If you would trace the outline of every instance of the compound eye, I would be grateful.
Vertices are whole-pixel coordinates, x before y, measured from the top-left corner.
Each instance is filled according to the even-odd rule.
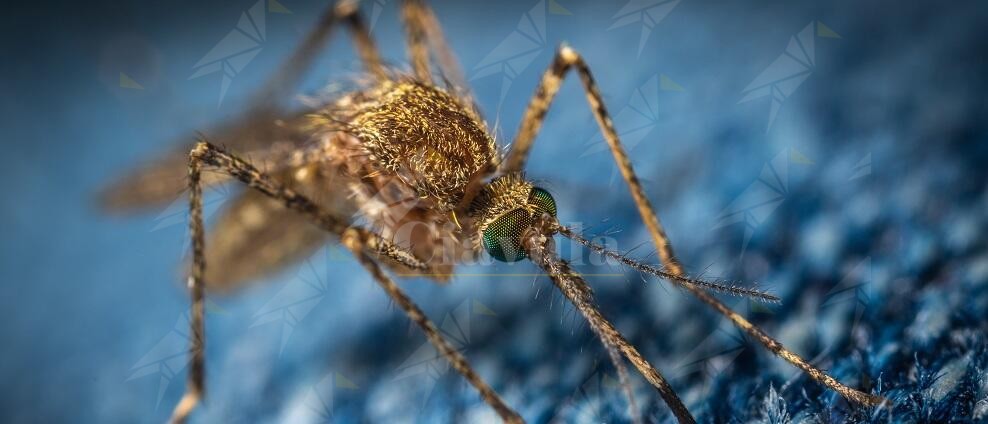
[[[483,232],[482,242],[485,249],[493,258],[503,262],[514,262],[525,258],[526,254],[521,244],[522,233],[531,225],[531,219],[527,211],[523,209],[516,209],[503,215],[489,225]]]
[[[533,187],[530,193],[528,203],[536,208],[534,216],[536,218],[540,217],[543,213],[549,213],[554,219],[557,215],[557,208],[554,199],[548,191],[539,187]]]

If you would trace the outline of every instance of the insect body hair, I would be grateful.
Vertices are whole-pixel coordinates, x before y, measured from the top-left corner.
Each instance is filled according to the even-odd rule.
[[[420,197],[432,199],[440,211],[449,211],[455,208],[464,197],[468,184],[493,170],[496,153],[495,142],[474,110],[437,87],[408,79],[385,82],[371,92],[370,101],[358,106],[358,110],[347,122],[346,131],[360,139],[364,147],[381,168],[394,173],[414,187]]]

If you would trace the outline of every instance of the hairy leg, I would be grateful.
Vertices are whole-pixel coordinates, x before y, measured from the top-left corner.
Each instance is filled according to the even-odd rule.
[[[262,173],[245,161],[205,142],[200,142],[191,152],[189,158],[190,204],[190,230],[193,247],[193,267],[189,280],[192,302],[192,340],[190,348],[192,360],[187,391],[175,409],[172,420],[182,423],[205,393],[204,380],[204,283],[202,279],[205,272],[204,247],[204,229],[202,219],[202,197],[201,173],[204,166],[214,167],[258,191],[283,202],[285,206],[311,219],[314,224],[340,237],[344,244],[413,321],[421,327],[430,341],[481,394],[482,398],[507,422],[522,422],[520,416],[506,405],[500,397],[476,373],[465,360],[440,334],[435,326],[383,271],[369,254],[375,253],[414,268],[424,269],[425,264],[402,249],[364,229],[348,225],[344,219],[321,211],[315,203],[285,187],[278,181]]]
[[[423,10],[425,6],[421,1],[411,0],[402,1],[402,19],[404,23],[406,31],[408,55],[415,75],[418,80],[427,83],[432,83],[432,77],[429,62],[429,55],[424,24],[422,18]]]
[[[525,113],[522,124],[516,137],[511,151],[502,166],[501,172],[516,172],[523,169],[531,147],[552,101],[568,71],[574,69],[578,72],[584,87],[589,104],[620,171],[630,190],[643,221],[648,229],[665,270],[674,276],[685,277],[686,273],[676,258],[669,240],[634,171],[629,158],[624,150],[590,70],[580,55],[571,48],[564,46],[558,52],[551,66],[545,73],[540,84]],[[841,383],[787,348],[698,286],[694,285],[684,285],[692,294],[732,321],[735,325],[763,344],[767,349],[805,372],[816,381],[834,390],[850,401],[866,405],[875,405],[882,402],[883,398],[856,390]]]
[[[623,336],[601,313],[594,304],[592,290],[580,274],[573,270],[567,263],[556,256],[549,234],[553,231],[542,224],[542,231],[532,231],[524,240],[523,244],[530,258],[547,273],[558,288],[582,314],[609,351],[615,348],[621,352],[657,390],[661,396],[681,423],[693,423],[695,420],[665,378]],[[629,397],[629,403],[634,402]]]
[[[404,0],[402,4],[402,18],[406,28],[409,56],[416,78],[426,82],[432,82],[432,77],[429,65],[429,50],[431,50],[439,66],[442,77],[448,80],[453,86],[454,91],[462,98],[470,100],[471,96],[463,73],[458,61],[449,46],[443,33],[442,28],[431,9],[424,0]]]
[[[505,422],[514,423],[524,422],[519,414],[505,404],[501,398],[472,368],[460,352],[452,346],[443,338],[435,324],[425,316],[423,312],[398,286],[381,268],[379,264],[367,254],[362,242],[362,238],[357,233],[348,233],[343,239],[343,243],[357,258],[374,279],[405,313],[414,322],[422,329],[428,339],[436,348],[465,379],[478,390],[481,396],[499,415]]]
[[[311,30],[260,91],[254,100],[257,105],[269,104],[272,99],[281,99],[291,94],[316,57],[319,50],[326,45],[334,28],[342,23],[352,36],[358,54],[368,73],[380,82],[388,78],[382,65],[379,52],[355,1],[343,0],[328,8],[320,17],[315,27]]]
[[[322,211],[314,202],[286,187],[276,179],[262,173],[251,164],[201,140],[189,153],[189,204],[193,262],[188,284],[192,300],[190,353],[191,363],[186,392],[172,414],[172,422],[183,422],[205,394],[204,379],[204,300],[205,284],[203,280],[206,268],[204,249],[204,227],[202,215],[202,171],[204,166],[213,167],[258,191],[283,202],[286,207],[305,216],[322,229],[341,237],[345,234],[351,238],[356,237],[365,251],[385,256],[415,269],[425,269],[425,264],[403,249],[365,229],[349,225],[346,219]]]

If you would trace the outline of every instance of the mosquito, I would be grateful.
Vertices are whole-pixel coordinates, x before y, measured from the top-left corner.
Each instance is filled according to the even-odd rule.
[[[681,423],[696,421],[666,379],[596,308],[590,286],[554,249],[553,236],[560,235],[642,273],[654,275],[691,293],[774,353],[856,405],[875,406],[885,401],[882,397],[848,387],[788,349],[710,294],[716,291],[775,303],[779,298],[757,290],[689,276],[679,262],[620,141],[589,66],[575,49],[562,45],[540,80],[508,152],[502,155],[479,111],[433,12],[422,0],[404,0],[401,7],[411,71],[403,72],[384,66],[355,1],[341,1],[325,10],[317,24],[259,93],[243,115],[220,129],[217,139],[200,138],[193,146],[142,168],[104,192],[109,209],[126,209],[163,202],[188,189],[192,264],[188,279],[191,302],[190,368],[186,391],[172,413],[172,422],[184,422],[205,395],[204,328],[204,291],[222,292],[292,264],[333,238],[346,248],[445,358],[478,391],[482,399],[506,422],[524,421],[440,334],[437,327],[396,283],[392,275],[425,277],[441,283],[451,277],[455,265],[485,254],[505,263],[527,259],[542,269],[582,315],[610,355],[622,382],[632,418],[637,420],[623,355],[655,389]],[[580,78],[587,101],[656,248],[661,265],[649,265],[594,242],[556,220],[557,205],[551,194],[526,179],[523,173],[532,145],[564,78],[574,72]],[[289,95],[338,25],[348,29],[365,70],[359,87],[319,106],[297,111],[276,102]],[[203,222],[202,187],[235,180],[250,187],[227,207],[207,239]],[[354,222],[354,215],[373,225]]]

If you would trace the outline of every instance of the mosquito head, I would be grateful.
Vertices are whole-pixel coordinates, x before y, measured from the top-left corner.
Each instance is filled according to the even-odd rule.
[[[517,174],[509,174],[495,179],[486,185],[472,203],[470,213],[476,223],[474,238],[476,249],[482,248],[495,259],[506,262],[512,262],[524,259],[526,254],[522,244],[522,235],[543,213],[555,217],[557,212],[555,201],[549,192],[542,188],[536,187]]]

